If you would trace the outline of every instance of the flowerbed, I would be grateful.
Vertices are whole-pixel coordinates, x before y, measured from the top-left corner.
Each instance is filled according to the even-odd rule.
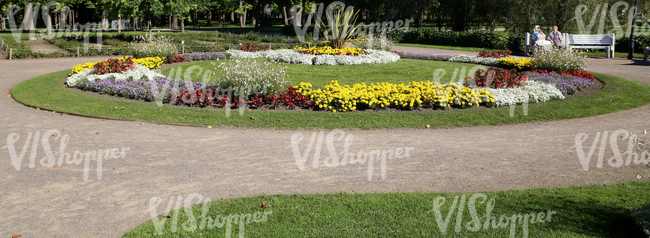
[[[496,66],[496,65],[499,61],[499,59],[493,58],[478,57],[463,55],[460,55],[452,57],[447,61],[453,62],[468,63],[485,65],[490,66]]]
[[[519,86],[511,88],[502,88],[498,89],[492,88],[485,89],[492,94],[495,100],[495,106],[500,107],[500,106],[513,105],[527,103],[532,103],[545,102],[551,100],[560,100],[565,98],[561,91],[554,86],[546,83],[533,80],[528,80],[526,86]]]
[[[190,53],[180,54],[180,56],[184,57],[184,61],[187,62],[198,61],[219,60],[223,60],[227,59],[226,55],[224,53],[220,52],[206,52],[202,53]]]
[[[528,71],[532,69],[532,60],[528,58],[500,58],[496,66],[499,67],[507,69],[515,69],[518,71]]]
[[[496,51],[494,52],[485,50],[481,50],[478,55],[478,57],[493,58],[505,58],[510,57],[512,53],[510,50],[506,49],[507,50],[500,51]]]
[[[365,83],[350,85],[340,85],[337,81],[333,81],[321,89],[312,89],[311,83],[301,83],[296,90],[314,101],[315,108],[335,112],[353,111],[359,109],[382,109],[393,108],[405,110],[413,110],[421,107],[430,108],[444,108],[451,107],[460,108],[477,107],[480,105],[489,106],[493,105],[494,99],[490,93],[486,90],[476,89],[472,89],[465,87],[459,87],[452,83],[443,85],[438,83],[422,82],[412,82],[407,85],[403,84],[397,84],[385,83],[366,85]]]
[[[319,47],[313,47],[309,48],[297,47],[293,49],[303,54],[320,55],[345,55],[352,56],[367,55],[372,53],[363,50],[362,48],[345,47],[347,48],[339,49],[333,48],[329,46]]]
[[[394,53],[398,54],[401,58],[412,59],[428,60],[439,61],[449,61],[449,59],[453,57],[452,56],[444,55],[421,54],[415,53],[393,52]]]
[[[587,71],[576,70],[574,71],[568,71],[562,72],[559,74],[566,75],[570,75],[579,77],[591,80],[593,81],[594,79],[593,74],[587,72]],[[559,73],[555,71],[541,70],[535,69],[531,71],[533,72],[542,73],[557,73],[555,74]]]
[[[472,85],[476,85],[478,87],[503,88],[512,88],[518,86],[525,86],[528,79],[527,75],[523,75],[514,70],[507,70],[496,68],[490,68],[487,70],[477,70],[473,78],[466,78],[465,83],[466,86]]]
[[[377,50],[366,50],[371,54],[361,54],[356,56],[346,55],[320,55],[302,54],[295,50],[275,50],[252,52],[246,52],[238,50],[229,50],[225,53],[230,55],[230,58],[267,58],[273,61],[298,64],[313,65],[349,65],[370,64],[389,63],[399,61],[400,57],[399,55],[389,52]]]
[[[571,95],[583,89],[593,85],[593,81],[586,78],[570,75],[564,75],[556,73],[548,73],[528,72],[527,74],[530,79],[546,83],[553,85],[561,91],[565,95]]]

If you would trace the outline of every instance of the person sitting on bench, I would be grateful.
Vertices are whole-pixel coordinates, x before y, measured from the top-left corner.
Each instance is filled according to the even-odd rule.
[[[558,26],[553,26],[553,32],[549,33],[546,37],[546,40],[550,41],[555,47],[564,47],[564,43],[562,33],[558,31]]]
[[[533,31],[533,34],[531,34],[531,38],[535,45],[541,47],[545,50],[550,50],[552,47],[552,43],[549,41],[545,40],[546,36],[541,29],[539,25],[536,25]]]

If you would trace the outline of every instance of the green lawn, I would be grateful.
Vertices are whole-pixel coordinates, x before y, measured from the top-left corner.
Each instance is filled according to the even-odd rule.
[[[470,206],[464,205],[459,233],[455,231],[458,211],[464,195],[466,205],[474,194],[427,193],[416,192],[410,193],[358,194],[279,195],[247,197],[223,200],[211,197],[212,203],[207,203],[203,217],[203,204],[160,216],[162,237],[224,237],[228,234],[236,238],[243,230],[245,237],[442,237],[441,227],[447,231],[445,237],[509,237],[511,224],[504,224],[506,228],[488,226],[472,232],[467,228],[472,220]],[[630,215],[631,209],[650,203],[650,182],[628,182],[616,185],[602,185],[547,189],[543,188],[484,193],[486,200],[494,198],[494,206],[490,216],[499,219],[507,216],[544,213],[543,222],[528,224],[528,237],[623,237],[628,238],[645,237]],[[150,220],[127,233],[124,237],[150,237],[158,233]],[[266,221],[260,219],[255,222],[241,224],[233,220],[236,214],[253,214],[267,212]],[[477,218],[484,226],[487,202],[483,203],[480,197],[475,204]],[[200,227],[206,217],[213,219],[219,216],[231,218],[231,226],[229,232],[227,219],[219,219],[222,225]],[[437,197],[444,197],[445,201],[438,210],[441,219],[437,220],[433,204]],[[514,226],[516,237],[523,237],[523,224],[519,223]],[[169,198],[164,198],[157,208],[158,213],[164,213]],[[454,211],[450,212],[455,196],[460,200]],[[183,223],[186,227],[197,226],[192,233],[182,228]],[[172,223],[177,215],[176,231],[172,232]],[[450,215],[447,226],[442,222]],[[267,208],[261,208],[262,203],[269,204]],[[193,214],[189,220],[187,214]]]
[[[438,69],[438,72],[446,72],[440,79],[441,83],[453,81],[456,82],[464,78],[459,75],[465,67],[466,76],[470,70],[478,65],[461,63],[406,59],[402,59],[396,63],[382,64],[335,66],[327,65],[317,66],[281,63],[287,67],[287,79],[290,85],[298,85],[302,82],[310,82],[315,87],[320,87],[325,85],[334,80],[338,80],[341,85],[346,84],[350,85],[364,82],[368,84],[373,83],[387,82],[392,83],[406,83],[414,81],[434,81],[434,74]],[[185,80],[200,81],[205,70],[215,71],[215,67],[211,64],[212,62],[205,61],[164,68],[161,72],[164,75],[168,75],[173,70],[175,76],[177,72],[185,72],[190,67],[199,66],[203,71],[193,70],[188,79],[183,76]],[[458,70],[455,77],[453,73]],[[255,59],[261,61],[266,59]]]
[[[423,128],[427,125],[433,128],[498,125],[585,117],[605,114],[646,105],[650,102],[650,87],[633,81],[605,74],[594,73],[595,77],[604,82],[606,88],[596,93],[584,96],[529,105],[527,116],[517,112],[514,117],[510,117],[509,107],[454,110],[386,112],[382,111],[366,112],[335,113],[320,111],[247,111],[241,116],[236,109],[227,117],[225,110],[203,109],[165,105],[159,110],[157,104],[111,98],[104,98],[78,93],[62,85],[70,70],[66,70],[44,75],[24,81],[14,86],[11,92],[14,99],[28,106],[70,114],[76,114],[111,119],[146,121],[144,122],[208,126],[231,126],[261,128],[359,128],[363,129],[386,128]],[[390,78],[374,79],[362,72],[356,72],[357,79],[347,76],[342,83],[363,81],[367,83],[379,81]],[[413,63],[413,68],[429,62],[431,70],[441,67],[450,68],[454,63],[421,60]],[[295,65],[297,73],[302,73],[305,78],[311,77],[303,74],[317,72],[319,66],[311,68]],[[421,76],[423,80],[427,80],[427,73],[413,73]],[[403,82],[418,79],[414,77],[403,79]],[[300,82],[302,78],[294,78],[290,82]],[[328,81],[322,80],[314,83],[323,85]],[[385,72],[385,77],[392,77],[389,72]],[[385,68],[394,66],[384,65],[377,65]],[[116,106],[125,110],[113,110]],[[456,64],[461,68],[467,64]],[[395,67],[399,68],[400,63],[396,63]],[[346,77],[335,75],[329,77]],[[343,70],[347,67],[339,67]]]

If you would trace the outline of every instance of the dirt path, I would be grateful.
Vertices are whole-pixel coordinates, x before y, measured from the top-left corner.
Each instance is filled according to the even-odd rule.
[[[68,51],[64,50],[49,43],[41,39],[37,40],[35,40],[25,41],[25,43],[31,46],[33,52],[50,53],[68,53]]]
[[[301,154],[306,150],[308,141],[314,131],[292,130],[181,127],[146,123],[103,120],[65,115],[29,108],[12,101],[5,92],[21,81],[43,74],[71,68],[74,64],[95,61],[101,58],[60,58],[28,60],[0,60],[0,90],[4,95],[0,100],[0,131],[1,147],[9,144],[4,138],[14,132],[21,136],[15,146],[19,154],[30,131],[44,133],[51,128],[70,136],[65,152],[96,150],[129,147],[124,158],[105,160],[100,171],[95,161],[89,165],[88,181],[84,181],[84,164],[65,164],[58,168],[47,168],[38,163],[44,156],[42,144],[38,143],[35,166],[29,167],[31,144],[27,150],[19,172],[14,167],[7,147],[0,150],[0,236],[7,237],[20,234],[24,237],[118,237],[149,219],[149,199],[160,196],[166,202],[170,196],[197,193],[213,199],[268,194],[275,194],[348,192],[352,193],[429,191],[468,192],[597,184],[613,184],[625,181],[648,180],[650,174],[645,166],[633,165],[614,168],[605,164],[604,168],[596,168],[597,149],[588,171],[582,169],[575,147],[576,134],[585,132],[589,137],[583,144],[587,153],[597,132],[623,129],[641,135],[645,129],[650,131],[650,105],[606,115],[580,119],[502,126],[429,130],[421,129],[379,130],[344,130],[354,138],[349,152],[394,149],[412,147],[408,158],[387,160],[384,180],[381,176],[379,161],[374,166],[372,181],[368,181],[368,165],[349,165],[330,168],[322,164],[317,168],[312,167],[314,155],[308,155],[304,170],[300,170],[290,146],[294,132],[305,136],[299,147]],[[591,69],[633,79],[647,84],[650,67],[630,65],[616,60],[595,60]],[[419,52],[446,54],[451,52],[420,48]],[[619,140],[621,152],[627,151],[627,141]],[[606,160],[613,156],[609,145],[604,154]],[[59,149],[58,141],[51,141],[53,151]],[[342,142],[335,142],[336,150],[342,152]],[[324,147],[321,159],[329,155]]]

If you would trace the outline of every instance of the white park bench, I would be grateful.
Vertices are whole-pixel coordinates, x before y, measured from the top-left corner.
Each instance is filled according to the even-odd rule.
[[[604,35],[570,35],[566,38],[568,45],[571,49],[605,49],[607,53],[607,58],[613,58],[615,50],[615,33]]]
[[[534,42],[531,39],[531,35],[530,33],[526,33],[525,38],[525,47],[524,51],[527,55],[531,50],[534,50],[536,46]],[[564,46],[567,47],[567,42],[566,40],[569,34],[565,33],[562,33],[562,38],[564,41]]]
[[[571,49],[605,49],[607,53],[607,58],[611,58],[614,57],[615,47],[615,33],[604,35],[575,35],[563,33],[564,45]],[[531,41],[531,33],[526,33],[526,37],[525,52],[527,53],[531,50],[535,50],[535,43]]]

